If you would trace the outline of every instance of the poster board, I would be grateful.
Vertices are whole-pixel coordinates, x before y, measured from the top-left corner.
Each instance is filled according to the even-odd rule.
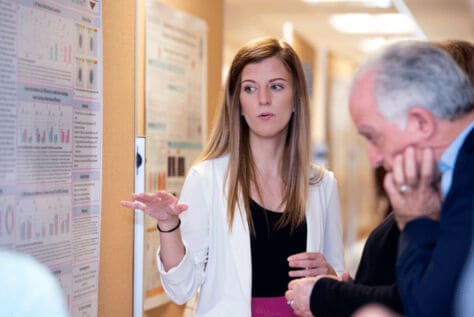
[[[100,1],[58,0],[0,0],[0,63],[1,67],[0,94],[0,179],[0,246],[29,254],[47,266],[58,280],[64,293],[71,316],[97,316],[98,298],[99,250],[101,211],[102,117],[102,14]]]
[[[207,26],[204,21],[181,11],[172,8],[156,0],[147,0],[146,5],[145,94],[145,132],[146,140],[145,189],[149,192],[164,190],[179,195],[187,171],[202,149],[206,135],[207,77]],[[168,299],[162,288],[156,262],[156,251],[159,245],[159,236],[156,231],[156,220],[144,217],[143,295],[144,309],[148,310],[167,302]]]

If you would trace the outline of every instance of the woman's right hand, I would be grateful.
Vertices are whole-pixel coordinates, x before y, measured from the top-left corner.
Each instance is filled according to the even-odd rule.
[[[165,272],[178,265],[183,258],[185,253],[184,247],[179,230],[174,231],[179,225],[179,214],[188,209],[187,204],[180,203],[176,197],[171,194],[163,191],[152,193],[146,193],[132,194],[133,201],[121,201],[122,206],[129,208],[142,210],[146,214],[154,218],[158,221],[159,230],[164,233],[160,235],[160,245],[161,243],[160,256]],[[167,232],[174,232],[171,235]]]
[[[154,193],[144,193],[132,194],[133,201],[122,201],[120,202],[122,206],[129,208],[142,210],[146,214],[156,219],[163,229],[168,226],[173,227],[175,226],[179,214],[188,209],[187,204],[180,203],[174,195],[164,191],[159,191]]]

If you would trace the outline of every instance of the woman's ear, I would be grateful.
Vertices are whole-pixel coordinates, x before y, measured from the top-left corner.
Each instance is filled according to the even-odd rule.
[[[413,138],[417,139],[417,141],[425,140],[431,138],[434,133],[436,129],[436,119],[433,114],[429,111],[421,107],[413,107],[408,111],[408,115],[407,126],[406,130],[411,133]]]

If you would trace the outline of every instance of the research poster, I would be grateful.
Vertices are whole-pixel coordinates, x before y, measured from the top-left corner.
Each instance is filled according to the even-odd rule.
[[[207,44],[207,27],[205,21],[169,7],[157,1],[148,0],[146,4],[146,159],[146,191],[151,192],[163,190],[179,195],[186,173],[200,152],[203,146],[203,138],[206,130],[205,119],[207,100],[206,92],[207,74],[206,48]],[[156,221],[147,217],[145,221],[144,272],[144,309],[150,309],[167,301],[159,277],[156,264],[156,251],[159,245]]]
[[[61,285],[71,316],[97,316],[101,203],[102,109],[102,39],[101,0],[0,0],[0,248],[6,248],[29,254],[47,266],[56,277]]]

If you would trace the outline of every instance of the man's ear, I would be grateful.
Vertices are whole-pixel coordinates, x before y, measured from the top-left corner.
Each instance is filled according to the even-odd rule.
[[[431,138],[435,131],[436,127],[436,119],[431,112],[423,108],[419,107],[413,107],[408,111],[408,115],[407,126],[406,130],[410,132],[413,138],[417,139],[417,141],[427,140],[427,139]]]

